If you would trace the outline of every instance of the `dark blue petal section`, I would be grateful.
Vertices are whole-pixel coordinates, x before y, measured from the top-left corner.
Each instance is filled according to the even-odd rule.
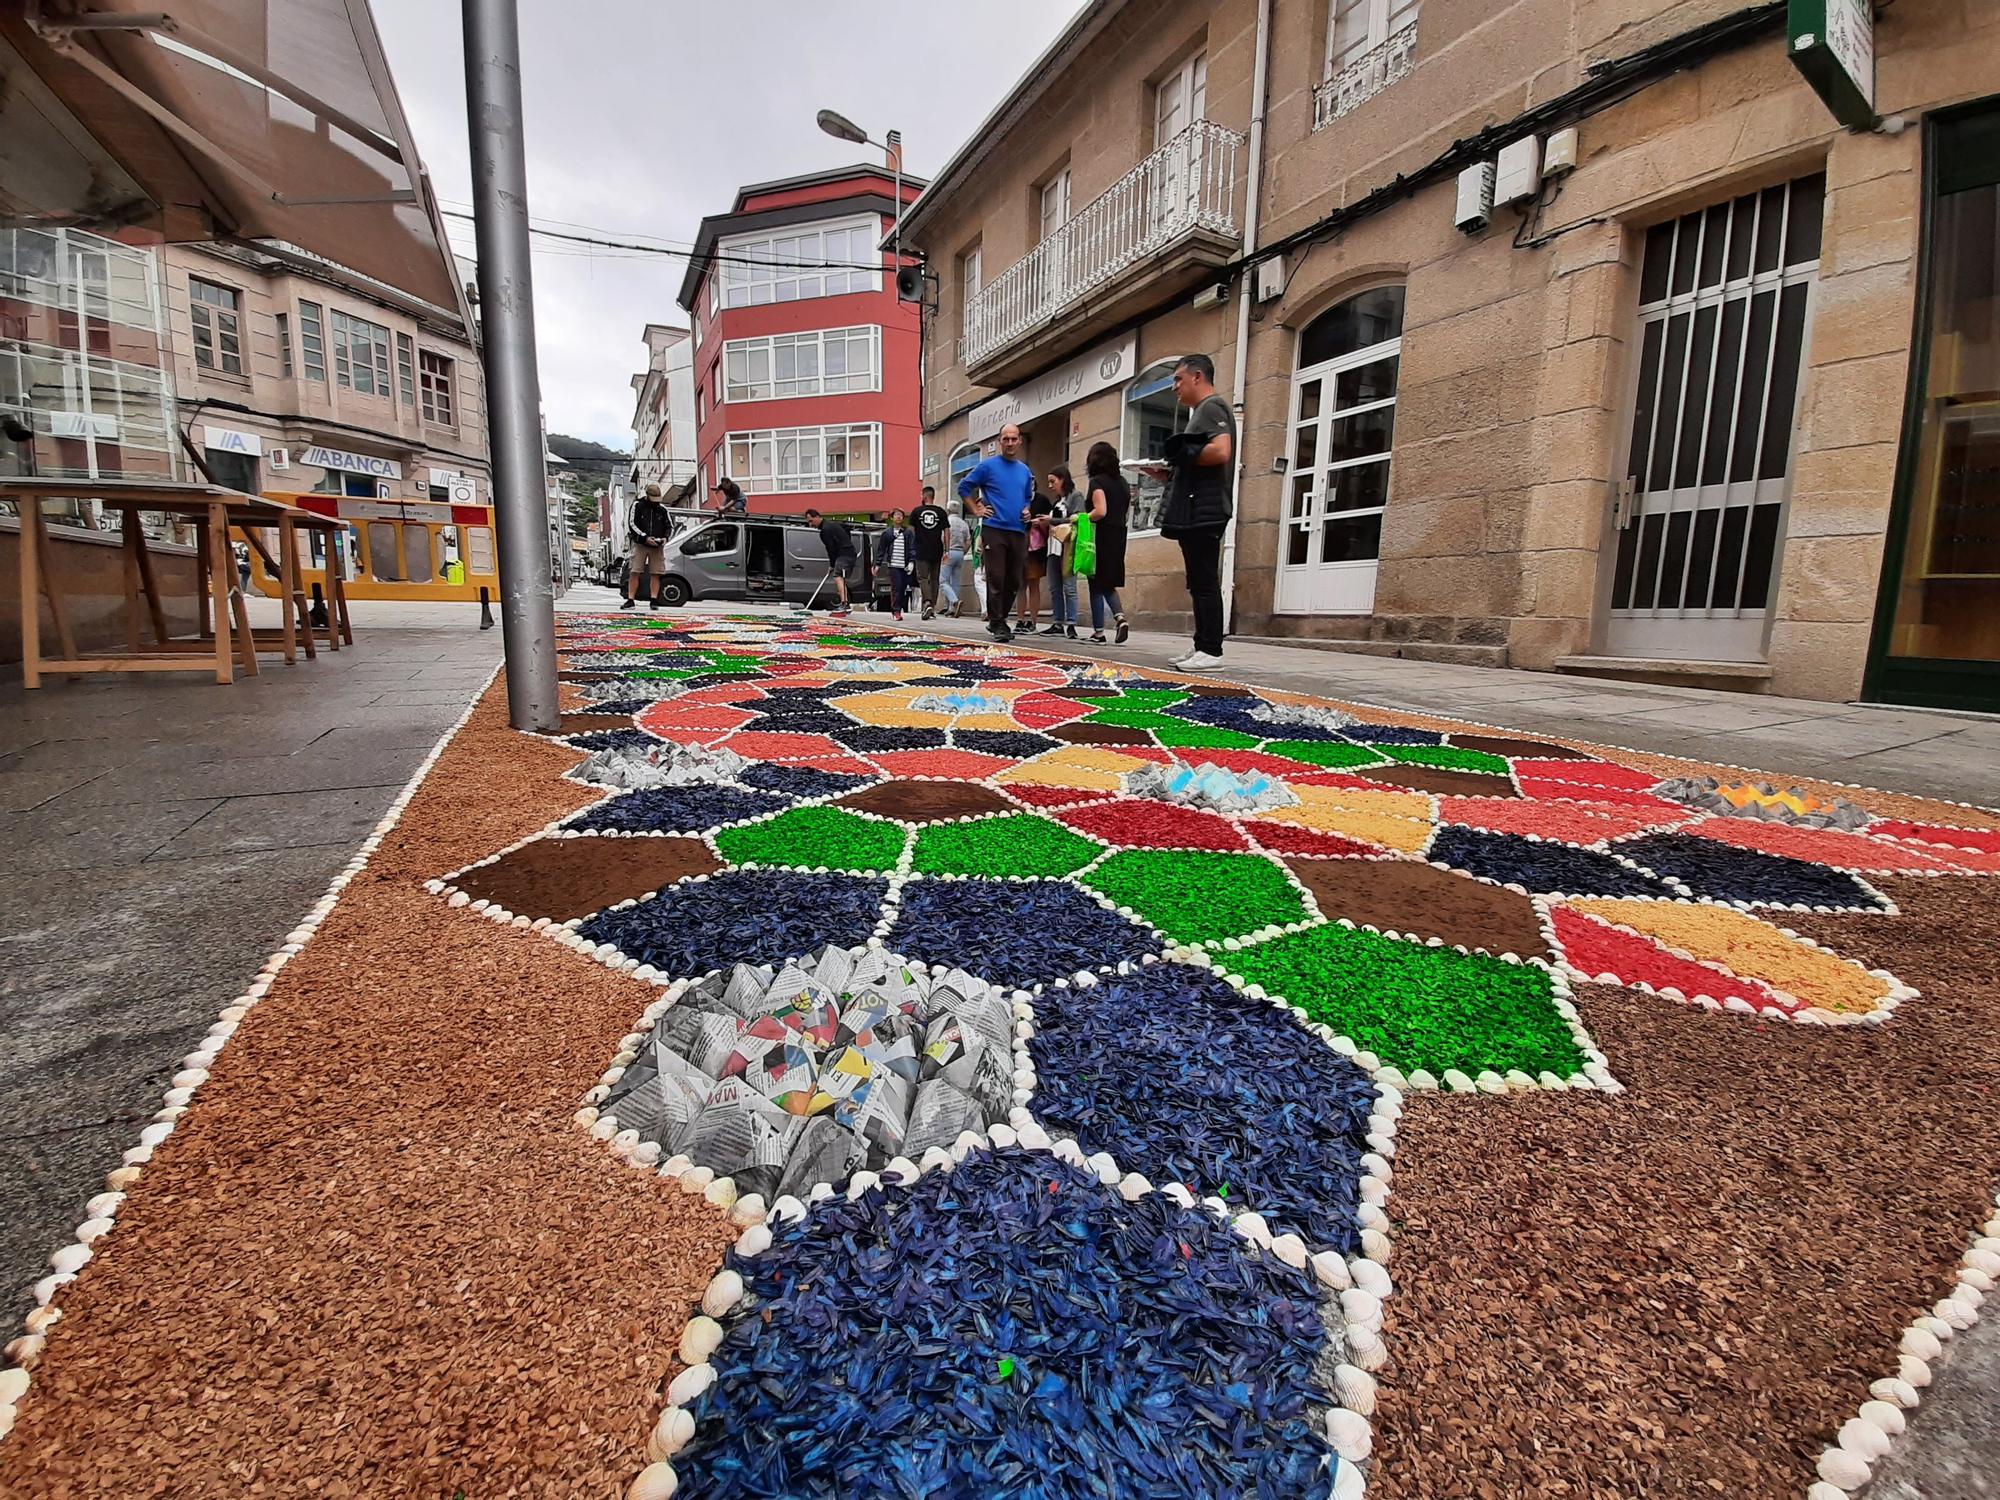
[[[1024,987],[1160,951],[1155,935],[1102,906],[1072,885],[1054,881],[1014,882],[995,880],[913,880],[903,888],[900,916],[886,943],[892,951],[927,962],[957,966],[1000,985]]]
[[[1648,868],[1683,882],[1697,894],[1722,901],[1758,904],[1801,904],[1859,911],[1886,911],[1887,905],[1852,874],[1808,862],[1680,833],[1665,833],[1625,841],[1614,846],[1619,853]]]
[[[1312,1246],[1354,1254],[1359,1247],[1358,1182],[1375,1091],[1367,1073],[1311,1036],[1284,1011],[1244,996],[1205,970],[1164,962],[1084,989],[1050,989],[1035,999],[1036,1033],[1030,1045],[1040,1082],[1031,1107],[1048,1127],[1075,1136],[1086,1151],[1108,1150],[1125,1169],[1140,1171],[1157,1185],[1180,1181],[1199,1197],[1223,1191],[1229,1204],[1263,1213],[1275,1232],[1296,1231]]]
[[[656,736],[634,728],[597,731],[566,737],[566,743],[576,748],[592,752],[605,749],[632,747],[646,749],[662,743]]]
[[[1518,884],[1530,893],[1546,894],[1673,897],[1683,893],[1644,874],[1608,854],[1557,843],[1529,840],[1515,835],[1492,833],[1449,825],[1441,828],[1431,844],[1428,859],[1496,882]]]
[[[825,944],[858,947],[872,934],[887,887],[883,879],[782,871],[732,871],[707,880],[680,884],[632,907],[604,912],[583,924],[578,933],[594,942],[610,942],[627,955],[673,975],[692,975],[738,963],[767,964],[810,953]]]
[[[712,1357],[718,1380],[694,1404],[697,1438],[674,1462],[688,1494],[710,1500],[781,1496],[825,1500],[957,1500],[1249,1496],[1326,1498],[1332,1474],[1308,1404],[1326,1400],[1311,1378],[1324,1333],[1310,1276],[1250,1249],[1214,1218],[1153,1193],[1130,1203],[1048,1154],[1013,1150],[974,1153],[952,1172],[929,1172],[915,1184],[822,1203],[754,1259],[734,1259],[753,1300]]]
[[[749,786],[791,796],[816,798],[834,795],[869,784],[869,778],[837,774],[785,763],[759,762],[742,772],[736,779]]]
[[[644,789],[622,794],[574,816],[565,827],[631,832],[694,833],[756,816],[787,806],[786,798],[715,784],[692,784],[683,786]]]
[[[952,742],[959,749],[1022,759],[1030,758],[1063,743],[1051,737],[1028,730],[1012,731],[953,728]]]
[[[947,740],[942,728],[884,727],[856,724],[851,720],[845,720],[841,726],[829,731],[832,737],[849,748],[861,752],[873,752],[945,748]]]

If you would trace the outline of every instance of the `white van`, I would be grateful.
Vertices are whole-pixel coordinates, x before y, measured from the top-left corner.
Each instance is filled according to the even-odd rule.
[[[660,597],[667,605],[680,606],[693,600],[760,601],[803,605],[817,593],[822,606],[837,601],[824,546],[815,527],[733,515],[708,521],[677,532],[665,545],[665,578]],[[873,529],[849,523],[864,580],[871,574]],[[857,605],[869,597],[867,584],[851,585]]]

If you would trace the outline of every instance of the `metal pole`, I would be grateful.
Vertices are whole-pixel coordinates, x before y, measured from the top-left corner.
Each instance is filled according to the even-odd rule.
[[[532,297],[518,19],[515,0],[462,0],[469,130],[484,355],[510,724],[517,729],[551,731],[560,726],[553,590],[547,552],[548,516],[540,430],[540,403]]]

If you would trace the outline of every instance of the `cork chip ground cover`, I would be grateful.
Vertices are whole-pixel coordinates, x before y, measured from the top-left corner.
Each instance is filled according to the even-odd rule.
[[[1628,1060],[1598,1045],[1580,988],[1610,987],[1689,1026],[1859,1027],[1892,1037],[1917,989],[1868,955],[1902,914],[1887,877],[1976,882],[2000,848],[1985,817],[1881,818],[1841,831],[1733,819],[1657,795],[1661,777],[1589,750],[1148,672],[1113,673],[1015,650],[765,616],[566,619],[567,692],[588,715],[555,740],[587,755],[565,773],[597,799],[428,884],[436,900],[557,943],[654,991],[575,1108],[575,1124],[668,1192],[699,1201],[735,1237],[665,1359],[630,1495],[1135,1495],[1424,1493],[1395,1461],[1427,1399],[1425,1327],[1398,1322],[1396,1281],[1443,1270],[1398,1258],[1401,1124],[1410,1108],[1515,1111],[1587,1094],[1600,1112],[1646,1107],[1620,1081]],[[1852,1489],[1917,1398],[1913,1367],[1952,1325],[1942,1302],[1886,1365],[1859,1423],[1810,1433],[1820,1483]],[[1973,1309],[1992,1279],[1976,1243],[1950,1296]],[[1869,924],[1844,953],[1840,922]]]

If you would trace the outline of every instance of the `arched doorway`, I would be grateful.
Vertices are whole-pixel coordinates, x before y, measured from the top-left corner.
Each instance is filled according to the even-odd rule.
[[[1292,395],[1275,607],[1279,614],[1368,614],[1373,606],[1382,513],[1388,490],[1404,303],[1402,286],[1387,286],[1364,291],[1330,308],[1301,330]]]

